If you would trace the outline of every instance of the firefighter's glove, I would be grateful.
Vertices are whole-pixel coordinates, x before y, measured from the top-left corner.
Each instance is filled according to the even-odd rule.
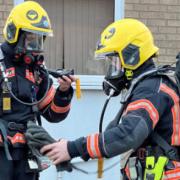
[[[27,140],[27,144],[36,148],[39,150],[45,145],[47,145],[55,142],[55,139],[50,136],[49,134],[43,127],[36,125],[37,124],[31,121],[29,121],[27,125],[27,130],[25,134],[25,136]]]
[[[28,145],[34,155],[39,157],[43,155],[41,154],[40,153],[40,149],[45,145],[51,144],[55,142],[56,140],[49,135],[49,134],[43,127],[39,126],[35,123],[31,121],[29,121],[27,125],[27,130],[25,134],[25,135],[27,142]],[[58,172],[59,171],[66,171],[70,172],[72,171],[72,167],[70,162],[69,161],[61,163],[56,166]]]
[[[44,128],[35,124],[34,122],[30,121],[29,121],[27,125],[27,129],[25,135],[26,139],[29,149],[28,163],[29,165],[29,171],[35,172],[39,172],[48,168],[51,164],[50,160],[45,156],[44,156],[40,153],[40,149],[45,145],[52,143],[56,142],[55,141],[47,132]]]

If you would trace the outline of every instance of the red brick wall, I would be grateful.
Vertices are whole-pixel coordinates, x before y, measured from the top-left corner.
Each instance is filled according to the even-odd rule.
[[[160,55],[158,59],[159,64],[170,63],[174,61],[175,61],[175,57],[180,50],[180,0],[125,0],[125,17],[129,17],[136,18],[144,22],[151,30],[154,36],[156,45],[160,48]]]
[[[5,24],[6,18],[8,17],[9,13],[11,10],[13,6],[13,2],[14,4],[13,0],[0,0],[0,43],[2,43],[4,41],[3,36],[3,35],[2,31]]]

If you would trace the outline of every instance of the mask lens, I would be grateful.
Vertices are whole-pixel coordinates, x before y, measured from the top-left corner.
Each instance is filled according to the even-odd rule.
[[[119,56],[113,55],[115,56],[106,56],[107,70],[107,77],[110,78],[115,78],[120,75],[121,71],[122,71],[121,64]]]
[[[27,32],[25,36],[25,46],[26,50],[30,51],[41,52],[43,51],[43,35],[32,33]]]

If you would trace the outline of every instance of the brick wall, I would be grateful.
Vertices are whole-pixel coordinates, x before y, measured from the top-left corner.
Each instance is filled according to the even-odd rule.
[[[125,17],[130,17],[139,19],[147,25],[153,33],[156,45],[160,48],[160,55],[158,59],[159,64],[166,63],[170,63],[174,61],[175,61],[175,57],[180,50],[180,0],[125,0]],[[5,21],[9,13],[13,6],[13,0],[0,0],[0,42],[3,42],[3,39],[2,30],[4,26]]]
[[[11,10],[13,6],[13,2],[14,4],[13,0],[0,0],[0,42],[1,44],[4,40],[3,41],[3,36],[2,31],[5,24],[6,18],[8,17],[9,13]]]
[[[160,55],[157,61],[161,64],[174,62],[176,56],[179,51],[180,53],[180,0],[125,0],[125,17],[130,17],[139,19],[147,25],[153,33],[156,45],[160,48]]]

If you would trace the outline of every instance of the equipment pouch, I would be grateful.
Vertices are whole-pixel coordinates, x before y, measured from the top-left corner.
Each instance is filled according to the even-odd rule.
[[[130,176],[131,180],[136,180],[138,176],[136,166],[136,159],[138,158],[134,157],[131,157],[129,160],[128,164]]]
[[[132,180],[141,180],[143,179],[142,172],[142,167],[140,162],[137,157],[130,157],[128,161],[127,167],[128,167],[129,174],[129,178]]]
[[[2,86],[2,105],[3,113],[11,113],[12,112],[11,101],[11,95],[6,83],[3,83]],[[10,83],[8,84],[11,86],[12,86]]]
[[[165,167],[168,161],[168,158],[164,156],[162,156],[158,157],[157,161],[155,161],[155,157],[153,156],[149,156],[147,157],[146,158],[146,164],[144,176],[144,180],[161,180],[164,172]]]
[[[31,155],[28,156],[27,165],[26,171],[27,173],[32,172],[40,172],[41,171],[39,166],[37,158],[31,154]]]
[[[33,172],[38,172],[39,170],[38,164],[36,159],[34,158],[30,158],[32,159],[28,159],[28,166],[30,171]]]
[[[51,162],[48,158],[48,157],[40,155],[41,154],[37,153],[32,154],[32,151],[29,155],[28,160],[28,165],[27,172],[40,172],[48,168],[49,166],[50,168]]]

